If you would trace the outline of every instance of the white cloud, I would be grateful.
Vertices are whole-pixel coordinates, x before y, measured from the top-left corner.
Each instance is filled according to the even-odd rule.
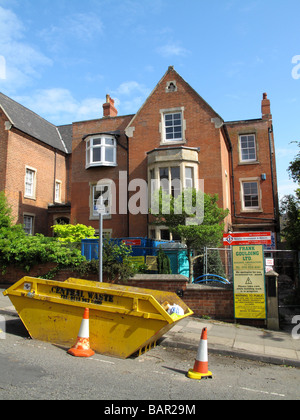
[[[278,184],[278,188],[279,200],[280,200],[286,195],[294,195],[295,193],[295,191],[298,187],[297,183],[294,183],[293,181],[286,178],[287,179],[279,179]]]
[[[169,43],[167,44],[162,46],[158,48],[157,49],[156,51],[162,56],[166,58],[168,58],[174,56],[185,56],[189,54],[191,52],[190,51],[180,46],[173,43]]]
[[[14,39],[22,38],[24,30],[24,27],[22,23],[15,14],[10,10],[4,8],[0,6],[0,23],[1,21],[0,29],[0,39],[2,44],[10,42]]]
[[[69,41],[73,40],[72,47],[74,44],[74,40],[85,42],[89,42],[99,35],[103,34],[103,24],[99,17],[94,12],[90,12],[86,13],[77,13],[71,14],[58,21],[58,25],[52,25],[42,30],[39,34],[42,39],[44,39],[51,51],[58,52],[63,51],[66,47],[66,45],[70,45]]]
[[[6,64],[6,79],[0,82],[0,89],[8,92],[13,91],[30,83],[33,77],[39,77],[40,67],[52,65],[52,61],[41,52],[34,46],[28,44],[25,40],[25,35],[26,31],[24,25],[15,13],[0,6],[0,54],[4,57]]]
[[[146,86],[135,81],[128,81],[120,84],[120,86],[116,90],[112,90],[111,93],[114,97],[117,108],[122,114],[136,113],[141,106],[149,95],[151,91]],[[130,97],[130,99],[126,98]]]
[[[33,91],[31,96],[14,96],[13,99],[25,106],[55,125],[67,124],[78,121],[102,118],[103,114],[102,104],[107,100],[101,98],[93,97],[84,98],[79,100],[74,97],[70,90],[62,88],[52,88],[50,89],[41,89]],[[149,90],[145,86],[134,81],[122,83],[116,90],[110,92],[111,96],[115,99],[115,104],[119,112],[119,115],[128,113],[136,113],[149,94]]]
[[[31,96],[14,97],[15,100],[27,107],[52,123],[58,125],[71,123],[76,121],[93,119],[102,117],[103,113],[102,106],[105,100],[98,98],[85,98],[81,100],[77,100],[68,89],[56,88],[51,89],[44,89],[35,91]]]
[[[124,95],[128,96],[133,94],[136,92],[140,93],[144,95],[148,95],[150,90],[143,85],[135,81],[128,81],[120,84],[120,86],[114,91],[112,91],[113,94],[118,95]]]
[[[276,148],[276,155],[277,159],[280,158],[290,158],[290,160],[292,160],[294,156],[295,157],[298,152],[298,149],[294,147],[285,148],[282,147]]]

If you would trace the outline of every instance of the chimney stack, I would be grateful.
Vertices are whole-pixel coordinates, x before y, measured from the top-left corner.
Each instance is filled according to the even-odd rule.
[[[103,117],[116,117],[118,114],[118,112],[114,105],[114,101],[107,93],[106,98],[106,103],[103,104]]]
[[[267,93],[263,93],[263,97],[261,109],[262,109],[262,119],[266,119],[267,120],[272,119],[270,103],[270,101],[267,97]]]

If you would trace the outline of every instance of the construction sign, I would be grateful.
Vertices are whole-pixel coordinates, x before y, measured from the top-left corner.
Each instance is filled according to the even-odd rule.
[[[233,263],[234,285],[234,296],[235,318],[246,319],[266,319],[266,300],[265,281],[264,258],[263,245],[254,246],[233,246]]]
[[[230,232],[232,233],[227,233],[223,235],[223,246],[248,245],[266,245],[270,246],[272,243],[272,232]]]

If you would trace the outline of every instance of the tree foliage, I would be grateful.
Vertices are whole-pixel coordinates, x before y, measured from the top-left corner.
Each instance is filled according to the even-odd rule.
[[[300,202],[299,197],[291,195],[286,195],[281,201],[282,228],[281,233],[287,244],[290,249],[296,250],[300,250]]]
[[[293,180],[295,182],[300,183],[300,150],[295,157],[290,163],[288,168],[288,172],[290,176]],[[300,142],[293,142],[297,144],[300,149]]]
[[[295,195],[285,195],[281,201],[281,208],[282,228],[281,232],[284,239],[287,243],[288,247],[294,250],[300,250],[300,188],[295,190]],[[291,160],[288,170],[291,179],[299,184],[300,182],[300,153],[299,151],[292,162]],[[300,149],[300,142],[295,142],[298,146]]]
[[[165,253],[161,247],[160,246],[157,256],[157,262],[158,274],[172,274],[171,269],[170,259],[169,258]]]
[[[131,247],[126,246],[126,244],[122,243],[119,245],[113,243],[112,241],[106,240],[103,244],[103,274],[107,276],[108,281],[115,281],[120,280],[125,281],[136,273],[136,269],[130,258],[132,252]]]
[[[193,189],[184,192],[176,198],[166,194],[161,190],[157,191],[156,201],[154,201],[154,209],[149,210],[156,219],[156,224],[167,226],[172,233],[180,237],[187,247],[187,254],[189,261],[189,281],[192,282],[193,278],[193,265],[192,250],[202,250],[206,247],[215,247],[220,245],[224,229],[223,221],[230,211],[218,207],[218,195],[210,195]],[[192,208],[196,210],[197,206],[202,206],[202,215],[200,223],[197,217],[197,211],[191,212]],[[194,218],[195,224],[192,223]]]

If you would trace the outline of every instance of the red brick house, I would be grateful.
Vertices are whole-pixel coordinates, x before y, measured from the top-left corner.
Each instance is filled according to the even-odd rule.
[[[16,220],[24,224],[29,232],[29,217],[33,218],[34,228],[31,233],[50,231],[50,226],[61,219],[93,226],[98,229],[97,203],[101,203],[105,211],[104,229],[107,234],[113,237],[147,236],[162,239],[172,238],[164,226],[159,227],[152,224],[148,212],[150,193],[144,194],[143,187],[155,179],[158,183],[165,181],[170,193],[179,193],[182,188],[196,186],[198,179],[204,179],[204,192],[219,195],[219,205],[230,210],[226,223],[226,230],[241,231],[270,230],[275,233],[279,231],[277,182],[270,102],[264,93],[261,119],[225,122],[205,101],[173,68],[169,68],[138,112],[133,115],[119,116],[113,101],[108,94],[103,109],[103,118],[75,123],[66,126],[56,127],[5,96],[0,94],[0,189],[5,191],[13,207]],[[181,184],[177,187],[171,182],[180,178]],[[131,204],[135,204],[135,211],[129,211]]]
[[[62,217],[69,219],[70,207],[70,185],[69,181],[71,159],[71,147],[70,136],[64,141],[63,137],[65,132],[63,128],[56,127],[36,114],[4,95],[0,92],[0,190],[5,192],[16,222],[23,224],[25,229],[29,234],[40,233],[47,235],[49,231],[48,222],[48,211],[49,205],[58,205],[57,210],[54,216],[56,220]]]

